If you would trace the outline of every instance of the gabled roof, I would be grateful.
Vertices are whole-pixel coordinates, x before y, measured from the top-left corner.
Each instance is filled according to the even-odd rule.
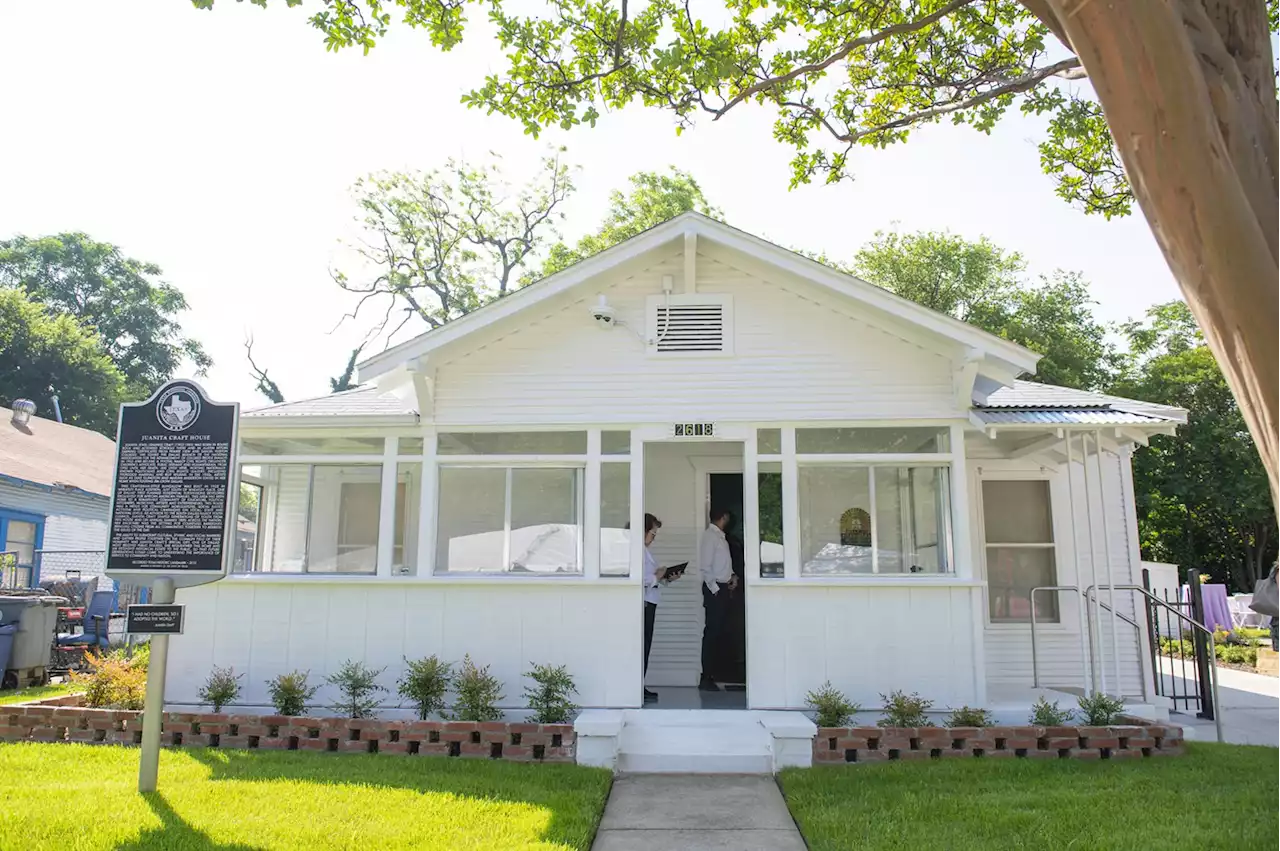
[[[1014,375],[1033,371],[1040,355],[948,315],[927,308],[880,287],[827,266],[802,255],[695,212],[686,212],[525,288],[493,302],[483,308],[395,346],[358,364],[358,373],[362,383],[381,376],[479,330],[586,283],[613,268],[688,235],[744,253],[755,260],[803,278],[894,319],[954,341],[974,351],[1001,371]]]
[[[384,424],[402,421],[408,424],[416,424],[418,416],[412,404],[391,393],[383,392],[373,385],[364,385],[353,389],[314,398],[270,405],[243,413],[241,418],[257,424],[303,417],[324,421],[316,424],[339,425],[366,418],[373,418]]]
[[[115,457],[115,443],[97,432],[33,415],[25,426],[15,425],[10,418],[0,423],[0,480],[8,479],[49,488],[76,490],[99,496],[110,496]]]

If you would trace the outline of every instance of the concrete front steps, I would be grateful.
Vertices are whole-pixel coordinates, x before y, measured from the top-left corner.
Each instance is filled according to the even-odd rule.
[[[575,723],[578,764],[606,767],[625,773],[770,774],[789,766],[808,767],[812,761],[812,743],[817,727],[801,712],[738,710],[672,710],[648,709],[644,710],[584,710]]]

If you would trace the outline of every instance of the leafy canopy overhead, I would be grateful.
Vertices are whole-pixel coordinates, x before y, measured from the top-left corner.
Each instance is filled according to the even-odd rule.
[[[1048,116],[1048,136],[1039,144],[1043,169],[1056,178],[1060,197],[1108,217],[1130,213],[1132,197],[1099,104],[1058,81],[1081,77],[1081,63],[1028,7],[1038,3],[1013,0],[869,0],[837,4],[826,0],[648,0],[550,0],[542,5],[505,0],[327,0],[310,18],[330,50],[355,47],[368,52],[395,22],[427,31],[433,45],[447,51],[461,43],[476,12],[495,33],[507,63],[462,98],[470,106],[518,119],[533,136],[550,127],[593,125],[603,110],[617,110],[636,102],[673,113],[678,133],[702,118],[715,121],[747,102],[769,105],[775,112],[774,138],[793,148],[793,184],[846,177],[849,154],[855,145],[882,147],[905,140],[920,126],[945,120],[987,132],[1011,109]],[[192,0],[198,8],[211,8],[214,0]]]

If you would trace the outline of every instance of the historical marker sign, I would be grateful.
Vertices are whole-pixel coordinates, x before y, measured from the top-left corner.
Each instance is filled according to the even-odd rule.
[[[121,406],[107,558],[107,574],[142,583],[151,581],[146,577],[168,576],[179,587],[214,581],[225,574],[238,499],[235,470],[239,405],[213,403],[193,381],[177,380],[166,383],[148,401]]]
[[[183,626],[184,606],[180,604],[135,604],[127,607],[126,616],[126,633],[133,634],[170,635],[182,634]]]

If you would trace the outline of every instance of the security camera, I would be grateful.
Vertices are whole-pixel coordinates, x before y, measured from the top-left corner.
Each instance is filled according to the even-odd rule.
[[[599,300],[595,306],[591,308],[591,313],[599,328],[605,329],[612,328],[616,324],[615,311],[608,305],[604,296],[600,296]]]

